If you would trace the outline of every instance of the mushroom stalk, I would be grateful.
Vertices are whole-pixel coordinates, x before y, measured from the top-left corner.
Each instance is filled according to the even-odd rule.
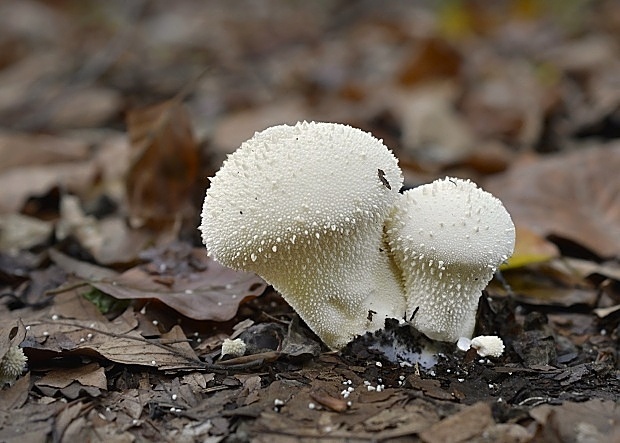
[[[341,348],[356,335],[381,328],[386,317],[401,317],[405,310],[405,298],[400,282],[400,273],[394,266],[384,243],[383,230],[386,219],[399,196],[402,178],[396,159],[381,141],[360,130],[341,124],[303,122],[293,126],[275,126],[256,134],[228,158],[212,180],[203,205],[201,232],[207,249],[216,260],[229,267],[255,272],[276,288],[314,332],[331,348]]]
[[[255,271],[281,293],[286,300],[304,320],[313,331],[332,349],[341,348],[357,335],[382,328],[386,318],[400,318],[405,312],[404,294],[398,280],[398,271],[393,267],[382,243],[382,229],[379,223],[377,229],[364,229],[362,233],[344,235],[343,232],[326,230],[323,241],[318,241],[314,238],[302,236],[298,241],[305,243],[305,257],[298,257],[298,250],[286,248],[278,258],[270,257],[271,267]],[[308,260],[306,255],[313,256],[316,260]]]

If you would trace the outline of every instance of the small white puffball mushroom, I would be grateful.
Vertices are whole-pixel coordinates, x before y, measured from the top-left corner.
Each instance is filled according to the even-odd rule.
[[[478,336],[470,340],[468,337],[460,337],[456,344],[458,348],[463,351],[467,351],[471,348],[476,349],[477,354],[482,357],[490,356],[495,357],[500,357],[504,350],[504,345],[502,339],[497,336]]]
[[[255,272],[277,289],[315,333],[332,349],[340,348],[357,335],[383,327],[385,317],[402,317],[406,305],[399,275],[387,253],[383,235],[384,223],[399,195],[403,179],[395,157],[382,142],[366,132],[342,124],[303,122],[293,126],[282,125],[269,128],[256,134],[229,157],[212,179],[203,206],[201,230],[204,243],[213,259],[232,268]]]
[[[221,353],[222,357],[226,355],[233,357],[240,357],[244,355],[246,351],[246,343],[242,339],[238,338],[233,340],[227,338],[222,342]]]
[[[411,324],[431,339],[455,342],[461,337],[471,337],[474,329],[478,301],[482,291],[491,279],[498,266],[512,254],[515,241],[515,228],[510,216],[499,199],[484,191],[471,181],[448,177],[407,191],[402,195],[386,225],[386,233],[395,262],[401,270],[406,293],[408,316],[415,312]]]
[[[22,349],[17,346],[11,346],[0,361],[0,388],[7,383],[12,384],[22,373],[26,367],[27,359]]]
[[[495,357],[500,357],[504,350],[504,344],[501,338],[497,336],[477,336],[471,340],[471,347],[476,349],[478,355],[482,357],[490,356]]]

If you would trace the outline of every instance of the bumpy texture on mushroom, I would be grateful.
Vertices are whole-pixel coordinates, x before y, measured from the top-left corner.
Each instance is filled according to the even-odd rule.
[[[456,344],[458,348],[463,351],[467,351],[471,348],[475,349],[478,355],[482,357],[490,356],[495,357],[500,357],[504,350],[503,340],[497,336],[477,336],[472,339],[465,337],[460,337]]]
[[[244,355],[246,351],[247,347],[246,343],[242,339],[238,338],[233,340],[227,338],[222,342],[221,353],[222,358],[227,355],[234,357],[240,357]]]
[[[471,347],[475,349],[480,356],[484,357],[489,356],[496,357],[500,357],[505,349],[504,344],[501,338],[497,336],[479,336],[471,339]]]
[[[478,301],[482,291],[491,279],[498,266],[513,253],[515,238],[514,224],[500,200],[479,188],[470,181],[448,177],[410,190],[403,194],[386,226],[389,243],[395,261],[401,270],[406,293],[408,315],[418,309],[412,321],[413,326],[432,339],[455,342],[461,337],[472,337]]]
[[[385,317],[403,317],[405,302],[399,275],[386,251],[383,235],[384,223],[399,195],[403,179],[396,159],[380,140],[360,130],[341,124],[304,122],[293,126],[275,126],[256,134],[229,157],[212,179],[203,206],[201,232],[209,253],[224,266],[256,272],[277,289],[317,335],[331,348],[340,348],[356,335],[383,327]]]
[[[21,347],[16,346],[11,346],[0,361],[0,387],[7,383],[12,384],[21,374],[25,368],[27,359]]]

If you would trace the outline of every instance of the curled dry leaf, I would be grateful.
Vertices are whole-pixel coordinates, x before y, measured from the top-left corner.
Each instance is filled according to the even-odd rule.
[[[531,164],[514,167],[505,175],[489,180],[485,188],[502,200],[517,226],[525,227],[541,235],[553,235],[566,238],[579,243],[603,256],[620,256],[620,159],[620,143],[615,143],[595,148],[583,148],[577,152],[559,155]]]
[[[0,330],[0,359],[2,359],[8,350],[13,346],[17,346],[23,341],[26,334],[26,329],[21,321],[14,321],[4,325]]]
[[[400,83],[406,86],[412,86],[425,81],[434,80],[441,78],[453,78],[458,77],[462,62],[462,58],[460,54],[448,41],[438,38],[433,37],[421,41],[419,45],[414,48],[405,61],[398,79]]]
[[[132,365],[142,365],[156,368],[160,370],[193,369],[201,368],[202,364],[186,342],[186,338],[176,325],[168,335],[162,336],[162,340],[148,340],[135,330],[131,330],[119,333],[117,325],[111,322],[101,321],[96,322],[81,320],[54,320],[48,321],[32,322],[23,346],[27,348],[58,353],[70,352],[74,355],[79,355],[92,357],[94,353],[116,363]]]
[[[156,299],[169,306],[185,316],[197,320],[227,321],[234,317],[240,304],[248,298],[256,297],[264,291],[267,285],[263,280],[253,274],[231,270],[217,263],[208,257],[204,248],[196,248],[191,251],[190,256],[186,257],[192,264],[184,269],[171,269],[161,262],[156,266],[143,265],[130,269],[112,280],[96,281],[90,282],[95,288],[118,299]]]
[[[114,264],[131,262],[137,259],[138,251],[142,250],[153,240],[154,234],[146,229],[131,229],[120,217],[110,217],[100,220],[84,212],[78,197],[66,194],[61,197],[60,208],[60,218],[56,225],[56,238],[61,240],[71,235],[100,264]]]
[[[489,405],[483,402],[479,402],[462,409],[457,413],[446,418],[426,429],[420,435],[421,440],[426,443],[436,443],[449,441],[454,442],[468,441],[483,433],[486,428],[494,424],[494,420]],[[457,428],[458,430],[458,437],[454,435]]]
[[[96,165],[91,161],[56,163],[52,165],[38,165],[15,168],[0,173],[0,213],[13,213],[18,212],[30,197],[44,195],[56,186],[60,187],[68,191],[77,193],[90,188],[95,181],[97,173]]]
[[[73,368],[66,368],[56,369],[49,372],[44,376],[36,381],[34,385],[61,389],[65,388],[75,382],[77,382],[83,386],[89,386],[98,388],[102,390],[107,390],[107,383],[104,369],[98,363],[91,363],[84,366],[80,366]]]
[[[559,256],[559,251],[557,247],[540,235],[532,231],[526,227],[516,227],[516,240],[514,253],[501,268],[503,270],[517,268],[534,263],[544,262]]]

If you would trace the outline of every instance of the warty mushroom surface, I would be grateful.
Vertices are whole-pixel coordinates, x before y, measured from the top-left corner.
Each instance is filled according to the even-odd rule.
[[[230,155],[212,179],[203,206],[201,230],[204,243],[214,259],[231,268],[255,272],[277,289],[314,332],[331,348],[341,348],[356,335],[382,328],[386,317],[403,317],[405,300],[398,271],[387,253],[383,230],[385,221],[398,198],[403,179],[396,158],[382,142],[366,132],[342,124],[303,122],[293,126],[274,126],[256,134]]]
[[[0,390],[6,383],[12,384],[22,373],[26,367],[27,358],[23,351],[23,349],[18,346],[11,346],[6,353],[0,360]]]
[[[471,181],[448,177],[404,192],[385,226],[393,259],[401,270],[407,298],[407,315],[414,314],[411,323],[416,329],[435,340],[455,342],[461,337],[472,337],[479,297],[500,264],[513,253],[515,240],[515,228],[510,216],[499,199],[484,191]]]

